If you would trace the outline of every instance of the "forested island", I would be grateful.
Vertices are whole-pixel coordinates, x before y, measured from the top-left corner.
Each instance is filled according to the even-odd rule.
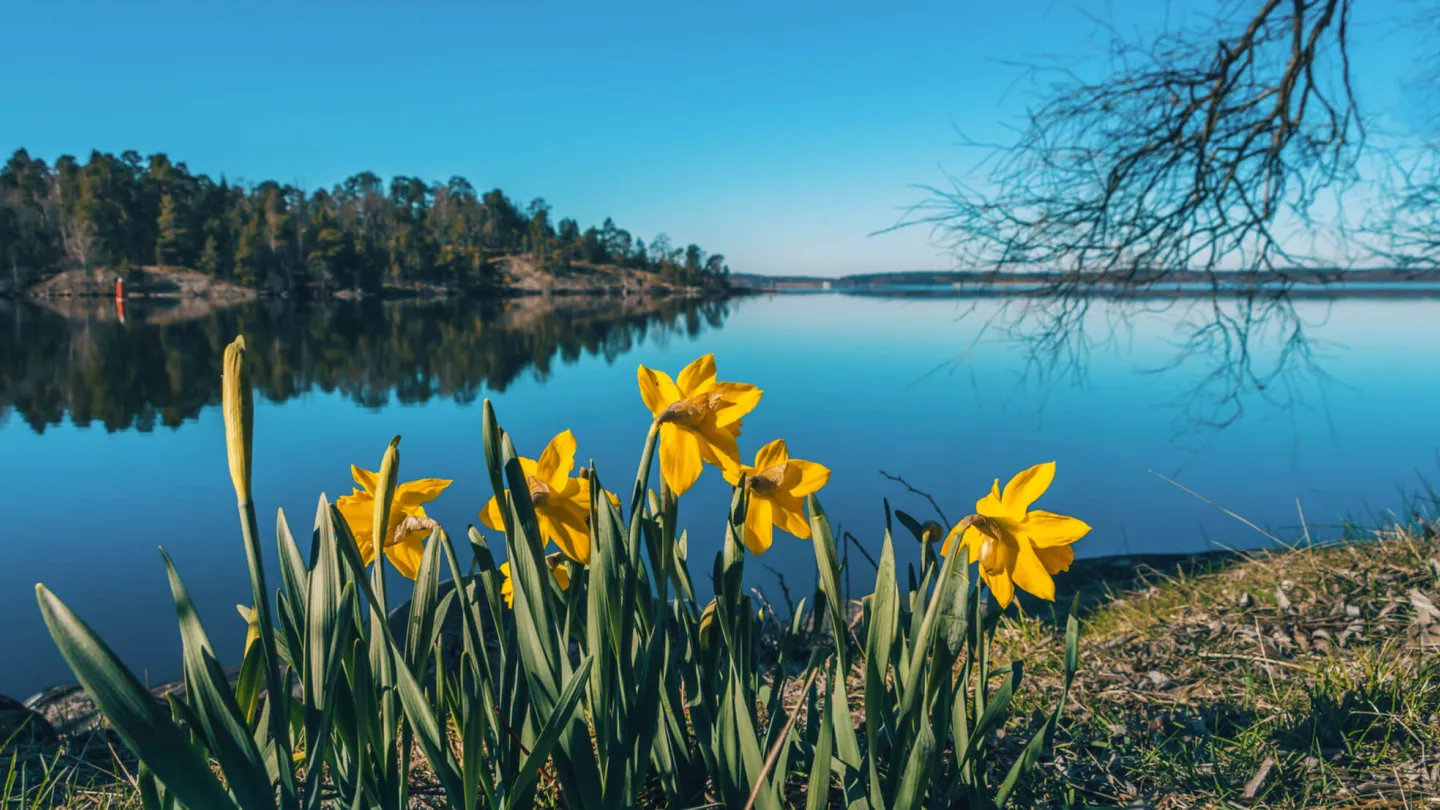
[[[729,271],[723,255],[676,243],[662,232],[647,244],[607,218],[601,225],[583,228],[574,218],[557,218],[542,197],[519,206],[498,188],[481,192],[459,175],[441,183],[398,175],[387,184],[372,172],[361,172],[328,189],[309,190],[269,180],[249,185],[197,174],[163,154],[92,152],[84,164],[67,154],[50,165],[20,148],[0,168],[0,292],[63,295],[109,292],[118,277],[139,293],[151,289],[177,293],[322,297],[390,293],[503,293],[509,291],[724,291]]]

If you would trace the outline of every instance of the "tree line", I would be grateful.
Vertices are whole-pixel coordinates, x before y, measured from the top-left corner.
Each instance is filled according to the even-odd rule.
[[[21,148],[0,168],[0,263],[16,290],[59,270],[111,268],[124,277],[147,265],[182,266],[240,286],[276,292],[309,292],[321,295],[343,290],[375,292],[387,286],[439,285],[456,290],[485,290],[501,286],[499,259],[523,255],[551,274],[575,263],[621,266],[655,274],[659,281],[686,286],[719,286],[730,272],[722,254],[708,254],[695,244],[680,246],[662,232],[647,244],[607,218],[601,226],[583,228],[572,218],[555,219],[550,205],[538,197],[522,208],[497,188],[482,193],[459,175],[442,184],[399,175],[387,184],[372,172],[361,172],[328,189],[308,190],[270,180],[251,185],[211,179],[160,153],[144,157],[132,150],[118,156],[94,150],[84,164],[67,154],[50,166]]]

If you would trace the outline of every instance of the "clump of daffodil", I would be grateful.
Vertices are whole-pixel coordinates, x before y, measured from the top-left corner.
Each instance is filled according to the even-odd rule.
[[[590,504],[590,480],[587,474],[571,478],[577,445],[573,432],[566,430],[553,438],[537,460],[522,457],[518,459],[524,474],[542,538],[542,544],[553,540],[568,557],[582,564],[588,564],[591,551],[588,524]],[[480,513],[480,520],[492,530],[504,531],[504,520],[498,498],[492,497]],[[618,497],[606,491],[607,498],[618,507]]]
[[[688,364],[674,381],[664,372],[638,366],[638,380],[642,398],[659,427],[661,473],[670,490],[677,496],[687,491],[699,477],[703,461],[719,467],[728,475],[740,468],[737,440],[743,417],[756,407],[763,392],[754,385],[717,381],[713,354],[707,354]]]
[[[546,562],[553,576],[559,584],[562,590],[567,590],[570,584],[569,572],[565,566],[563,554],[554,553],[546,556]],[[514,609],[514,588],[509,561],[499,565],[499,570],[503,577],[501,588],[501,594],[505,601],[507,607]]]
[[[745,522],[744,543],[753,554],[763,554],[772,544],[772,526],[778,527],[800,539],[810,539],[811,533],[804,509],[805,497],[819,491],[828,481],[831,471],[819,463],[790,458],[785,440],[777,439],[757,450],[753,466],[743,465],[725,475],[732,485],[738,485],[743,474],[749,497]]]
[[[394,487],[393,500],[381,541],[386,556],[401,574],[410,579],[416,579],[424,550],[424,544],[436,524],[427,515],[422,505],[434,500],[453,481],[433,478],[407,482]],[[352,494],[338,498],[335,503],[353,534],[365,565],[375,560],[375,541],[376,495],[382,488],[378,474],[352,465],[351,470],[355,482],[360,485]]]
[[[978,562],[980,574],[1002,608],[1009,606],[1016,586],[1040,598],[1053,601],[1055,597],[1053,575],[1069,568],[1074,559],[1072,544],[1090,532],[1090,526],[1075,518],[1029,508],[1051,485],[1055,472],[1055,462],[1034,466],[1014,476],[1002,491],[996,478],[991,492],[976,503],[978,519],[970,523],[963,521],[950,531],[941,552],[948,556],[958,533],[966,547],[970,562]]]

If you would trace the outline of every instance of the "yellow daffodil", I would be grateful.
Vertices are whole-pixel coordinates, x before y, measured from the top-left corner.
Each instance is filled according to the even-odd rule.
[[[401,484],[396,488],[385,537],[382,542],[386,556],[401,574],[410,579],[416,579],[425,543],[435,525],[428,517],[422,505],[435,499],[453,481],[441,479],[421,479]],[[364,563],[368,565],[376,558],[372,526],[377,474],[352,465],[351,469],[354,480],[361,488],[337,499],[336,504],[355,538]]]
[[[553,540],[568,557],[583,564],[588,564],[590,557],[590,538],[588,526],[590,493],[590,481],[588,476],[571,477],[577,444],[573,432],[566,430],[552,439],[537,460],[518,458],[529,489],[543,543]],[[493,496],[480,513],[480,520],[492,530],[504,531],[504,521],[498,500]],[[608,499],[618,507],[620,502],[613,493],[605,492]]]
[[[1087,534],[1091,527],[1079,519],[1029,508],[1051,486],[1055,471],[1055,462],[1034,466],[1014,476],[1002,491],[996,478],[991,492],[976,503],[976,513],[984,519],[984,526],[969,526],[960,538],[967,548],[970,562],[979,562],[980,574],[1003,609],[1012,601],[1016,586],[1040,598],[1053,601],[1055,597],[1053,575],[1069,568],[1074,559],[1074,552],[1070,545]],[[951,531],[942,549],[942,554],[949,554],[959,528],[958,524]]]
[[[699,477],[703,461],[719,467],[728,475],[740,469],[737,441],[743,416],[755,408],[764,392],[752,385],[717,381],[713,354],[706,354],[686,366],[675,381],[665,373],[638,366],[638,378],[642,399],[659,425],[661,473],[670,490],[678,496],[688,490]]]
[[[563,556],[557,552],[546,556],[546,562],[552,574],[563,590],[567,590],[570,584],[569,572],[565,566]],[[503,577],[501,588],[501,594],[508,608],[514,609],[514,586],[508,561],[499,565],[499,570]]]
[[[772,525],[790,533],[800,539],[809,539],[811,535],[804,509],[805,497],[816,492],[826,485],[832,471],[816,462],[790,458],[785,440],[776,440],[764,446],[756,453],[754,466],[742,466],[725,475],[732,485],[737,485],[743,473],[749,496],[745,526],[744,541],[748,549],[756,555],[763,554],[772,544]]]

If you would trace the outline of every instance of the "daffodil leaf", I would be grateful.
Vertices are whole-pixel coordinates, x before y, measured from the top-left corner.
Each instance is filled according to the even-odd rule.
[[[194,605],[167,553],[161,549],[174,602],[182,641],[183,664],[191,709],[197,718],[208,749],[220,764],[230,788],[240,805],[247,810],[274,807],[273,792],[259,751],[255,745],[227,679],[219,665]]]
[[[824,810],[828,805],[833,764],[832,757],[834,734],[831,728],[833,707],[829,696],[812,698],[815,702],[810,705],[821,707],[819,711],[810,711],[808,725],[814,729],[816,738],[807,791],[807,810]],[[827,679],[833,680],[835,669],[831,668],[827,674]],[[812,695],[823,690],[816,690]]]
[[[406,658],[413,672],[424,672],[430,650],[431,629],[435,620],[435,612],[439,583],[438,536],[442,530],[435,528],[431,533],[425,545],[410,601],[406,639]]]
[[[919,807],[932,780],[934,756],[937,746],[936,737],[928,722],[922,722],[914,743],[905,762],[903,773],[894,802],[888,806],[894,810],[914,810]]]
[[[304,601],[308,588],[308,570],[302,557],[289,527],[283,509],[278,509],[276,523],[277,547],[282,583],[285,594],[297,615],[305,615],[306,611]],[[317,509],[317,524],[322,515],[325,504],[323,496]],[[311,565],[317,561],[312,557]]]
[[[552,710],[520,768],[512,791],[522,794],[532,786],[543,764],[550,756],[561,736],[572,719],[588,678],[592,660],[586,657],[567,682]]]
[[[898,586],[895,576],[894,550],[889,530],[884,536],[876,577],[876,582],[868,613],[865,670],[864,695],[870,787],[872,803],[879,804],[882,794],[878,762],[884,752],[891,750],[896,734],[893,708],[887,704],[887,674],[899,621]]]
[[[464,790],[458,767],[442,726],[432,711],[423,691],[408,667],[404,666],[401,652],[390,638],[390,657],[399,664],[395,668],[395,687],[406,718],[422,751],[451,803],[461,807],[464,800]]]
[[[986,735],[1002,721],[1008,709],[1011,699],[1023,676],[1023,667],[1021,661],[1015,661],[1011,666],[1009,676],[987,701],[984,710],[971,733],[966,748],[968,760],[975,759]]]
[[[150,693],[91,629],[59,599],[42,585],[36,585],[37,599],[45,623],[60,653],[115,732],[165,787],[166,791],[191,808],[234,808],[236,804],[216,779],[204,759],[190,743],[189,734],[177,728]]]

